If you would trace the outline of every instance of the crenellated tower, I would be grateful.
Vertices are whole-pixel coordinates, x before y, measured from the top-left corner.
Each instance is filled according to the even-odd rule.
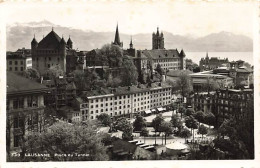
[[[164,46],[164,36],[162,32],[161,33],[160,35],[159,31],[159,27],[157,27],[157,31],[155,34],[153,31],[152,40],[152,49],[165,49]]]

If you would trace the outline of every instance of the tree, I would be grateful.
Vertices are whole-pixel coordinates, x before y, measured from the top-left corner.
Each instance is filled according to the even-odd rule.
[[[189,107],[186,111],[185,115],[188,116],[196,114],[194,113],[196,112],[192,109],[190,108]]]
[[[172,115],[171,119],[172,127],[177,128],[178,128],[178,131],[180,131],[182,127],[183,124],[180,118],[179,119],[177,115]]]
[[[186,128],[185,128],[181,130],[179,134],[179,135],[181,138],[185,138],[185,143],[186,141],[186,139],[190,137],[192,135],[190,131]]]
[[[134,132],[135,131],[142,131],[144,127],[145,129],[146,126],[146,122],[144,118],[140,115],[138,115],[133,123]]]
[[[193,116],[189,116],[185,118],[185,125],[192,130],[190,131],[193,132],[193,143],[194,141],[194,129],[197,129],[198,127],[197,122]]]
[[[103,59],[104,57],[104,61],[108,61],[105,63],[105,62],[102,64],[108,64],[110,68],[111,67],[120,67],[122,65],[123,55],[123,51],[119,46],[111,44],[105,44],[100,50],[100,54]]]
[[[113,127],[117,130],[119,130],[123,132],[123,136],[122,134],[124,140],[132,140],[132,134],[133,130],[132,125],[125,117],[120,117],[122,118],[118,118],[113,124],[114,125]]]
[[[205,112],[204,120],[206,124],[215,126],[216,122],[216,118],[214,114],[210,112],[206,113]]]
[[[155,69],[155,71],[159,73],[160,75],[161,76],[165,74],[164,70],[162,69],[160,64],[158,63]]]
[[[137,84],[138,78],[138,74],[136,66],[134,64],[132,59],[128,56],[123,56],[122,68],[121,75],[122,82],[124,86],[131,86],[133,84]]]
[[[197,119],[199,123],[199,126],[201,122],[202,124],[205,120],[205,115],[203,111],[199,111],[194,114],[195,119]]]
[[[146,127],[143,127],[140,133],[140,136],[144,136],[144,144],[145,142],[145,137],[149,135],[149,132]]]
[[[122,81],[118,75],[118,77],[114,77],[114,79],[111,73],[110,73],[107,80],[107,86],[109,87],[113,87],[113,88],[117,87],[121,85]]]
[[[173,133],[172,126],[171,122],[169,122],[163,121],[160,126],[160,131],[165,133],[165,145],[166,143],[166,136],[168,136]]]
[[[47,71],[47,75],[50,79],[54,79],[60,76],[63,76],[64,74],[64,72],[60,66],[61,65],[53,65],[55,66],[51,66]]]
[[[33,133],[29,134],[26,138],[26,142],[24,145],[27,153],[45,153],[50,155],[50,157],[42,157],[44,158],[37,157],[38,160],[44,161],[48,160],[53,161],[60,161],[79,160],[83,161],[98,160],[108,160],[108,156],[106,153],[106,149],[101,141],[102,141],[102,134],[97,133],[97,127],[91,124],[85,125],[77,124],[73,125],[65,122],[56,122],[43,132],[41,133]],[[30,157],[26,157],[24,161],[28,161],[36,158]],[[75,156],[75,154],[88,154],[88,156]],[[67,154],[62,157],[58,157],[57,154]],[[73,156],[69,157],[66,155],[73,154]]]
[[[180,90],[182,97],[182,102],[184,99],[184,97],[188,95],[192,90],[192,84],[190,76],[189,76],[187,71],[182,71],[184,72],[181,72],[177,80],[176,79],[176,84],[177,86]]]
[[[206,89],[208,93],[208,95],[210,91],[214,91],[220,88],[220,86],[216,80],[217,79],[211,78],[213,77],[208,77],[206,83],[204,85],[204,89]]]
[[[235,127],[235,123],[231,120],[224,120],[224,121],[219,128],[218,131],[223,137],[224,139],[224,136],[228,136],[228,137],[236,139],[235,138],[237,133],[235,128],[233,127]]]
[[[152,121],[152,124],[151,124],[153,127],[155,131],[155,146],[156,144],[156,133],[159,132],[160,132],[160,127],[162,123],[164,120],[164,119],[161,115],[157,115]]]
[[[26,78],[33,79],[39,79],[40,78],[40,74],[36,69],[32,68],[30,68],[26,69],[25,71],[23,71],[22,75],[26,77]]]
[[[95,69],[88,69],[83,72],[81,71],[77,71],[77,70],[73,72],[73,74],[76,86],[79,91],[81,91],[95,89],[105,86],[105,81],[101,80],[100,76],[96,73]]]
[[[208,129],[203,125],[201,125],[198,130],[198,133],[202,135],[202,139],[203,139],[203,135],[207,134],[208,133]]]
[[[187,109],[182,106],[180,106],[178,112],[181,113],[181,119],[182,117],[186,110]]]
[[[103,113],[99,115],[98,114],[97,118],[101,123],[102,125],[106,126],[110,126],[112,122],[112,121],[109,115],[105,113]]]

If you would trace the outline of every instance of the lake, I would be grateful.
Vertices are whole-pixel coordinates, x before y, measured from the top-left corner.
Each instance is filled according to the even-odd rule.
[[[222,59],[224,58],[228,58],[229,61],[236,61],[241,59],[242,60],[249,63],[249,64],[253,65],[253,52],[208,52],[209,59],[211,57],[217,57]],[[199,65],[199,62],[203,56],[204,59],[206,56],[206,52],[185,52],[187,60],[188,59],[193,59],[191,60]]]

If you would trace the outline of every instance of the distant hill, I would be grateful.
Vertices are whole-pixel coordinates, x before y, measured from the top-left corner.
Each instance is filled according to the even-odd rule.
[[[45,20],[41,22],[18,23],[11,25],[7,26],[7,51],[13,51],[19,48],[25,47],[26,48],[30,48],[30,44],[33,37],[34,33],[38,42],[51,31],[52,27],[54,27],[54,31],[61,36],[63,35],[66,41],[70,35],[73,42],[74,48],[78,48],[80,50],[89,50],[102,47],[104,44],[111,43],[114,39],[114,32],[96,32],[87,30],[83,30],[66,27],[59,26]],[[249,37],[241,35],[236,35],[232,33],[227,32],[223,32],[215,33],[202,37],[198,38],[193,38],[189,36],[174,35],[174,34],[168,32],[164,32],[165,42],[165,49],[183,49],[187,52],[200,51],[219,52],[217,51],[228,52],[247,52],[253,50],[253,41]],[[133,35],[133,42],[136,49],[152,49],[152,31],[144,34],[137,34]],[[124,48],[129,48],[130,36],[131,35],[120,33],[120,37],[124,44]]]

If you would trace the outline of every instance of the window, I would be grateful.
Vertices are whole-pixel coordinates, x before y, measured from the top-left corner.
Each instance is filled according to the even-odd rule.
[[[15,65],[18,65],[18,61],[15,61]]]
[[[19,68],[15,67],[15,71],[18,71],[18,69]]]
[[[49,57],[49,61],[51,61],[51,57]]]
[[[19,147],[19,143],[21,136],[19,134],[18,136],[14,136],[14,147]]]
[[[23,65],[23,61],[20,61],[20,65]]]
[[[9,71],[12,71],[12,67],[9,67]]]
[[[20,70],[23,71],[23,67],[20,67]]]
[[[9,65],[12,65],[12,61],[9,61]]]
[[[98,110],[96,110],[96,113],[98,113]]]
[[[48,68],[50,68],[50,64],[48,64]]]
[[[19,117],[15,117],[14,120],[14,128],[22,128],[24,126],[24,122],[23,118]]]

